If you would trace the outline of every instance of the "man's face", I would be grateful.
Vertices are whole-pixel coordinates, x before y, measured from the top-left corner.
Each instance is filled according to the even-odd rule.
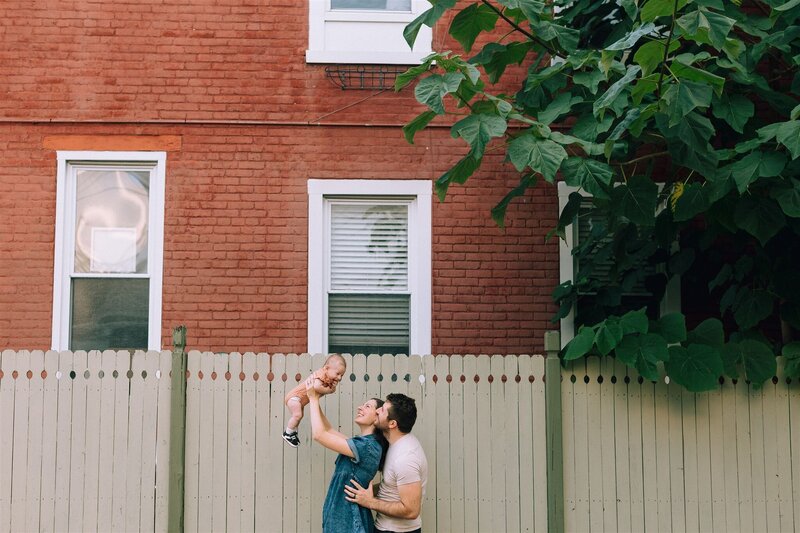
[[[389,411],[391,404],[387,401],[376,411],[377,419],[375,423],[375,427],[381,430],[385,430],[389,429]]]

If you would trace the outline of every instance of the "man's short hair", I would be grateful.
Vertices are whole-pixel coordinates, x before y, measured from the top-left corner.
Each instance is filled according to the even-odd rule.
[[[403,433],[410,433],[415,423],[417,416],[417,410],[414,399],[400,393],[392,393],[387,396],[386,400],[390,405],[388,412],[388,419],[396,421],[399,431]]]

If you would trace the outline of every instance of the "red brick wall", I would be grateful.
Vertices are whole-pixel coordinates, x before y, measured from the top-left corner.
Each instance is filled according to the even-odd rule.
[[[89,136],[87,150],[109,146],[100,136],[176,135],[180,142],[168,150],[164,264],[163,339],[168,344],[173,325],[187,324],[190,347],[220,351],[304,351],[306,346],[307,288],[307,179],[317,178],[435,179],[466,151],[461,141],[452,140],[446,127],[420,133],[414,146],[406,144],[399,127],[421,110],[409,88],[401,93],[340,90],[324,77],[324,66],[304,64],[308,17],[305,3],[240,0],[97,2],[71,1],[27,2],[8,0],[0,4],[3,45],[0,61],[0,154],[0,348],[41,349],[50,346],[55,214],[55,136]],[[556,199],[553,187],[539,187],[511,206],[506,231],[495,227],[488,212],[519,179],[511,167],[487,156],[482,172],[465,185],[452,187],[444,204],[435,201],[433,212],[433,352],[490,353],[539,352],[554,308],[548,295],[558,279],[557,244],[543,239],[556,220]]]

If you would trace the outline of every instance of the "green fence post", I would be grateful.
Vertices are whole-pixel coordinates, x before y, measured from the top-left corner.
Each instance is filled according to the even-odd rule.
[[[563,466],[562,427],[561,374],[560,360],[558,356],[560,349],[560,333],[556,331],[550,331],[545,333],[544,345],[546,354],[545,367],[545,393],[546,427],[547,479],[547,487],[548,533],[564,533],[564,489]]]
[[[168,466],[169,470],[168,530],[172,532],[182,532],[184,528],[184,484],[185,464],[184,460],[185,450],[186,389],[186,372],[187,368],[185,352],[186,342],[186,326],[179,326],[173,329],[173,341],[171,383],[170,446]]]

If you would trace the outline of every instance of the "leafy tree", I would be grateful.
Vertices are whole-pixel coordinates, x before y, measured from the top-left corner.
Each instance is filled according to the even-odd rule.
[[[800,329],[800,105],[800,24],[800,0],[552,0],[484,0],[456,5],[456,0],[430,0],[432,7],[406,27],[404,34],[410,45],[422,24],[433,27],[448,10],[456,11],[448,30],[466,54],[434,53],[396,79],[397,91],[415,81],[415,97],[428,108],[404,127],[405,138],[413,144],[415,134],[439,116],[454,116],[451,134],[468,144],[468,153],[436,181],[436,191],[442,201],[451,183],[462,184],[480,167],[486,150],[501,150],[520,175],[520,182],[492,211],[492,217],[502,227],[508,203],[542,180],[554,184],[558,177],[591,195],[589,211],[581,209],[582,195],[573,192],[552,234],[561,236],[578,215],[602,221],[574,251],[579,267],[573,279],[556,287],[553,296],[560,307],[554,321],[564,317],[583,294],[594,294],[589,310],[579,311],[580,330],[562,353],[567,361],[590,354],[613,355],[653,381],[662,362],[672,380],[695,392],[715,388],[721,374],[761,384],[776,373],[776,354],[785,356],[787,375],[800,378],[800,342],[792,341],[792,332]],[[624,294],[636,283],[644,283],[659,300],[670,278],[681,275],[685,280],[700,279],[716,307],[707,319],[687,332],[687,318],[679,312],[659,317],[644,307],[626,305]],[[507,69],[528,69],[511,91]],[[482,32],[487,43],[478,50],[472,48]],[[610,261],[610,274],[597,267]]]

